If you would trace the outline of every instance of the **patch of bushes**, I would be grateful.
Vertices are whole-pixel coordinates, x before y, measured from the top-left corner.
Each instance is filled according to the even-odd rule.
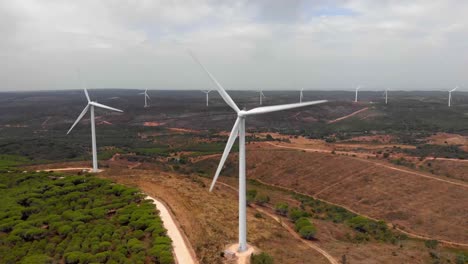
[[[135,189],[114,184],[109,181],[90,176],[67,176],[41,172],[42,173],[0,173],[0,184],[7,187],[0,192],[0,249],[1,263],[142,263],[160,263],[169,264],[174,263],[172,252],[172,242],[168,237],[154,205]]]
[[[257,254],[252,254],[250,259],[250,263],[253,264],[273,264],[274,262],[274,261],[273,257],[268,254],[264,252]]]

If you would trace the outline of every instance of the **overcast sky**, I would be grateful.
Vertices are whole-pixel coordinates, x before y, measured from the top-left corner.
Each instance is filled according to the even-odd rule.
[[[185,51],[190,48],[227,89],[314,89],[319,90],[350,89],[361,83],[367,89],[408,89],[413,90],[434,89],[445,90],[457,85],[468,86],[468,1],[442,0],[346,0],[342,1],[258,0],[201,0],[197,1],[183,0],[0,0],[0,90],[76,89],[80,87],[75,69],[80,71],[89,88],[208,89],[212,84]]]

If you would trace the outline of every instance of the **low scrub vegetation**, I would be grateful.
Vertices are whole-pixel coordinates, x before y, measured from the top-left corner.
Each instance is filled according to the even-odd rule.
[[[31,172],[27,173],[11,172],[0,174],[0,183],[2,187],[0,209],[0,249],[1,263],[154,263],[169,264],[174,262],[172,254],[172,242],[167,236],[155,206],[142,195],[137,189],[129,188],[90,176],[64,176],[59,174]]]
[[[335,223],[344,223],[355,231],[355,236],[348,235],[349,239],[355,242],[364,242],[373,239],[380,241],[395,243],[405,237],[396,234],[389,229],[385,222],[381,221],[377,221],[361,216],[355,214],[341,207],[328,204],[313,198],[301,195],[296,195],[296,199],[300,201],[304,210],[298,209],[292,210],[289,212],[289,216],[293,221],[297,221],[303,217],[310,217],[318,219],[332,221]],[[307,207],[311,211],[306,211]]]

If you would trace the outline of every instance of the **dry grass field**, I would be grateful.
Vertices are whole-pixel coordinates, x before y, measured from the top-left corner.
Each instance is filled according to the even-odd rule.
[[[460,185],[424,177],[388,168],[373,160],[323,153],[303,152],[305,151],[273,148],[267,145],[259,144],[249,146],[248,159],[249,177],[258,179],[268,183],[294,189],[299,192],[315,195],[322,199],[343,205],[363,214],[395,224],[413,232],[436,239],[442,239],[462,243],[468,243],[468,184]],[[444,177],[434,176],[443,179]]]

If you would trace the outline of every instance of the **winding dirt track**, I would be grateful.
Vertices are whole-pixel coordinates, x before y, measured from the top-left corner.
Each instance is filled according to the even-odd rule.
[[[176,224],[168,208],[160,201],[148,195],[145,199],[152,200],[155,204],[160,213],[160,216],[167,231],[168,236],[172,239],[173,251],[176,259],[176,263],[181,264],[194,264],[198,263],[195,257],[191,254],[190,245],[184,239],[182,234],[180,230]]]
[[[331,264],[339,264],[339,262],[331,255],[326,251],[321,248],[315,244],[313,242],[302,239],[293,229],[283,222],[282,222],[280,218],[270,213],[255,205],[252,204],[249,206],[260,212],[268,216],[277,222],[284,228],[295,238],[299,240],[310,248],[316,251],[326,258]],[[217,183],[222,185],[238,193],[238,189],[230,185],[223,182],[218,181]]]
[[[364,107],[366,108],[361,109],[350,114],[333,120],[329,121],[328,120],[328,124],[330,124],[341,121],[342,120],[346,119],[353,116],[365,111],[368,110],[368,107]]]

